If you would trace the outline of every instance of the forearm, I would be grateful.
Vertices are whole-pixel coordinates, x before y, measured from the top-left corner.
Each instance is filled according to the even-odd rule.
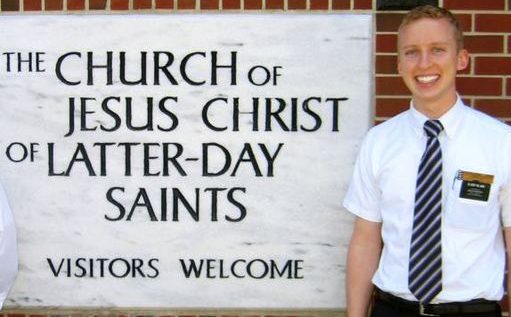
[[[348,257],[347,276],[347,313],[348,317],[363,317],[367,316],[370,301],[373,290],[373,286],[371,280],[377,267],[378,258],[374,257],[374,253],[379,254],[377,250],[361,248],[352,248]]]
[[[371,280],[377,268],[381,253],[381,243],[378,224],[375,231],[371,229],[369,236],[364,230],[360,230],[360,223],[357,230],[357,224],[349,247],[347,265],[346,285],[347,303],[347,317],[366,317],[367,315],[372,294],[374,288]]]

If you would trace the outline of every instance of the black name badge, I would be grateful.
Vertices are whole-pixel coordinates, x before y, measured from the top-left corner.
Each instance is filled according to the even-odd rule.
[[[488,201],[490,190],[491,188],[491,184],[482,183],[477,181],[470,181],[464,180],[461,185],[460,198],[470,199],[480,201]]]

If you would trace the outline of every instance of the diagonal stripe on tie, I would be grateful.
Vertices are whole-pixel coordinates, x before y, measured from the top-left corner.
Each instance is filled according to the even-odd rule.
[[[428,175],[431,174],[439,163],[441,164],[441,152],[440,148],[429,147],[428,150],[431,151],[431,155],[430,155],[423,157],[423,164],[421,164],[420,169],[420,173],[422,173],[418,175],[418,181],[421,182],[425,181],[429,178]]]
[[[424,191],[428,191],[428,189],[423,190],[424,186],[430,186],[427,188],[431,188],[433,182],[437,181],[439,174],[442,170],[442,164],[439,160],[437,163],[432,166],[429,172],[425,173],[424,178],[424,179],[428,179],[430,181],[429,183],[426,181],[421,179],[422,182],[417,182],[417,194],[420,195],[424,195]]]
[[[418,272],[416,270],[420,269],[427,258],[426,255],[430,255],[432,253],[437,251],[441,251],[439,243],[440,243],[440,237],[438,233],[435,233],[431,235],[425,235],[423,240],[423,244],[419,244],[414,246],[416,250],[415,252],[420,252],[425,255],[422,257],[412,257],[409,262],[412,263],[414,270],[411,270],[410,273],[411,276]],[[425,247],[426,242],[427,243],[434,247],[430,248]]]
[[[416,224],[417,229],[412,235],[412,241],[411,246],[413,249],[416,245],[420,243],[423,238],[422,237],[426,236],[430,230],[432,230],[437,229],[432,226],[439,225],[435,222],[441,221],[440,216],[438,215],[427,215],[427,217],[425,217],[423,222],[419,223]],[[437,232],[433,232],[434,235]]]
[[[441,147],[437,135],[444,129],[439,120],[430,120],[425,122],[424,129],[427,136],[427,144],[419,165],[416,187],[414,217],[410,248],[409,279],[409,289],[420,302],[428,303],[438,295],[442,289],[441,227],[442,176],[442,156]]]
[[[416,199],[415,212],[415,221],[419,221],[423,212],[428,212],[424,209],[430,208],[435,201],[438,201],[438,195],[442,194],[437,191],[437,187],[441,185],[441,178],[438,177],[431,181],[431,185],[424,189],[422,194],[417,195]]]
[[[428,240],[433,238],[440,234],[440,232],[434,230],[434,226],[438,225],[437,222],[441,221],[440,216],[429,216],[425,222],[421,223],[417,226],[418,230],[414,234],[412,238],[412,242],[411,247],[413,249],[420,248],[429,245],[425,244],[424,240]],[[432,234],[427,234],[431,232],[429,231],[433,231]]]

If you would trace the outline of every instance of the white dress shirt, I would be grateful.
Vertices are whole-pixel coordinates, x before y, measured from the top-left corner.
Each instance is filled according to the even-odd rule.
[[[0,184],[0,309],[1,309],[16,276],[18,268],[17,256],[16,235],[14,220],[6,197],[2,186]]]
[[[464,301],[479,298],[500,300],[503,294],[505,255],[502,226],[511,226],[511,197],[509,189],[511,185],[511,127],[464,105],[458,97],[456,104],[439,119],[445,129],[439,136],[443,159],[442,216],[442,237],[443,289],[433,302]],[[410,244],[414,213],[416,179],[419,163],[426,145],[426,137],[422,126],[428,118],[417,111],[412,105],[410,109],[371,129],[363,141],[355,167],[353,178],[344,201],[344,206],[355,215],[370,221],[382,223],[382,237],[384,245],[378,268],[372,281],[378,288],[409,300],[416,300],[408,288],[408,269]],[[462,185],[466,191],[468,182],[460,176],[462,171],[466,175],[493,176],[492,184],[485,184],[489,190],[489,197],[480,199],[462,198]]]

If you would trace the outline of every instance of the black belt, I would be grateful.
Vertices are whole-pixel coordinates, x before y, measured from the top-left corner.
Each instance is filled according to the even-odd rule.
[[[499,311],[499,304],[495,301],[491,301],[483,299],[478,299],[465,302],[456,302],[433,304],[420,304],[419,302],[409,301],[377,289],[375,294],[375,298],[392,305],[397,308],[415,312],[422,316],[437,316],[457,314],[486,313]]]

